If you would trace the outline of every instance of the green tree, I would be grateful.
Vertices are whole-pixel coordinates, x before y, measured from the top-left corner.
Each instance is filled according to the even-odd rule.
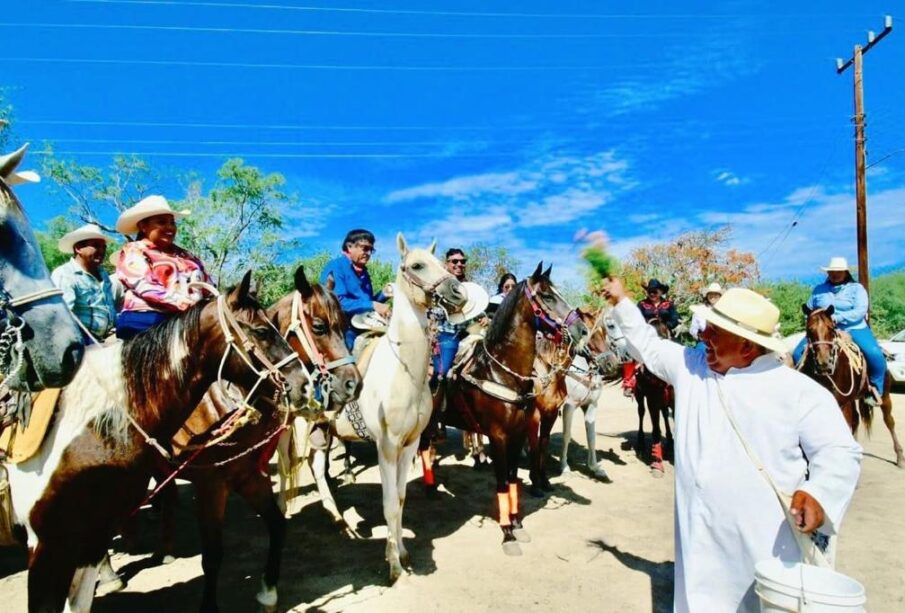
[[[784,337],[804,330],[804,317],[801,307],[807,300],[811,292],[811,287],[799,281],[778,281],[780,282],[764,283],[752,288],[770,299],[780,309],[780,332]]]
[[[13,106],[8,102],[7,89],[0,87],[0,151],[5,152],[10,139],[12,128],[12,122]]]
[[[475,243],[463,249],[466,253],[468,258],[467,273],[467,279],[476,283],[488,290],[491,294],[495,293],[500,278],[504,273],[514,271],[519,268],[520,262],[504,246],[485,243]],[[441,261],[443,260],[443,253],[438,250]]]
[[[50,271],[70,260],[71,255],[59,251],[58,242],[61,237],[80,225],[70,218],[63,216],[57,216],[46,222],[46,230],[35,232],[43,258]],[[108,254],[113,253],[120,246],[116,243],[108,245]],[[108,272],[113,272],[114,267],[108,259],[103,266]]]
[[[876,277],[871,284],[871,326],[878,338],[887,338],[905,328],[905,271],[898,271]]]

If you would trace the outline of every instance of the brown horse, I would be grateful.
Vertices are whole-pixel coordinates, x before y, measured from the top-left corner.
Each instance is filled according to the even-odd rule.
[[[73,382],[63,391],[57,418],[38,456],[9,468],[16,522],[25,525],[28,534],[29,558],[28,594],[30,611],[62,611],[69,596],[71,610],[90,610],[99,565],[110,542],[144,497],[157,452],[146,440],[170,441],[211,385],[222,378],[268,396],[281,395],[297,406],[302,405],[307,377],[297,357],[249,293],[250,272],[236,289],[225,295],[201,303],[126,342],[89,349]]]
[[[530,540],[521,523],[518,504],[518,460],[529,433],[539,423],[534,402],[534,379],[532,375],[536,352],[536,333],[541,332],[557,342],[567,334],[580,350],[586,343],[589,333],[587,326],[556,289],[550,279],[550,268],[544,272],[540,263],[530,278],[521,282],[506,296],[495,315],[484,340],[477,345],[473,356],[463,367],[457,379],[448,382],[446,389],[448,396],[447,408],[442,419],[448,425],[487,435],[491,443],[491,455],[496,478],[496,491],[504,551],[511,556],[522,553],[516,540]]]
[[[853,434],[858,430],[859,421],[863,420],[866,431],[870,434],[873,416],[872,407],[864,401],[865,396],[870,393],[867,375],[867,367],[862,354],[861,359],[861,372],[857,373],[848,351],[844,350],[844,345],[832,319],[834,306],[813,310],[803,304],[802,309],[807,318],[806,325],[807,346],[797,368],[829,390],[836,400]],[[898,468],[905,468],[905,455],[896,434],[890,393],[891,387],[891,376],[887,373],[882,394],[881,405],[884,421],[891,434]]]
[[[222,538],[226,501],[230,491],[239,494],[265,522],[269,537],[269,549],[258,602],[265,607],[275,607],[278,599],[277,587],[284,544],[286,521],[274,496],[267,466],[279,437],[288,427],[287,415],[277,410],[269,398],[261,398],[255,405],[264,417],[239,429],[222,444],[209,447],[193,457],[193,449],[207,440],[212,432],[235,410],[235,403],[220,386],[213,386],[173,439],[174,464],[178,466],[192,456],[192,462],[178,476],[195,484],[196,512],[202,538],[202,564],[205,580],[201,611],[216,611],[218,576],[223,557]],[[345,319],[336,297],[319,285],[308,283],[303,267],[299,267],[295,274],[295,291],[280,300],[267,310],[267,317],[286,339],[316,380],[322,398],[328,397],[338,407],[358,397],[361,385],[361,378],[344,342]],[[176,497],[175,483],[163,493],[161,554],[165,559],[172,554],[175,528],[174,516]]]
[[[662,415],[665,428],[667,442],[672,443],[672,434],[669,421],[670,417],[670,411],[674,409],[674,400],[672,387],[652,374],[641,364],[636,375],[637,381],[634,393],[637,404],[639,420],[636,449],[639,454],[643,454],[646,448],[643,427],[645,408],[650,414],[652,424],[651,447],[650,453],[651,459],[651,474],[655,477],[662,477],[664,473],[663,461],[664,457],[660,419]],[[671,331],[665,323],[657,317],[648,322],[657,332],[660,337],[666,339],[671,338]]]

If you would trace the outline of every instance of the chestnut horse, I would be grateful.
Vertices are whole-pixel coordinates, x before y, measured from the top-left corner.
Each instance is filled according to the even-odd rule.
[[[636,376],[637,381],[634,393],[637,404],[639,420],[636,449],[637,453],[644,454],[646,449],[643,425],[645,410],[645,405],[650,414],[652,425],[652,441],[650,453],[651,459],[651,475],[658,478],[664,476],[664,454],[660,422],[662,416],[665,428],[667,441],[671,443],[672,439],[672,434],[670,426],[670,412],[674,407],[673,387],[655,376],[643,365],[639,365]],[[671,338],[671,332],[667,325],[657,317],[648,322],[657,332],[660,337],[666,339]]]
[[[83,356],[82,334],[62,298],[62,292],[53,285],[39,246],[20,203],[9,186],[22,180],[16,170],[25,155],[26,146],[13,153],[0,157],[0,399],[5,389],[25,392],[66,385],[74,377]]]
[[[221,387],[214,385],[173,439],[174,464],[178,466],[192,456],[192,461],[178,476],[194,484],[197,516],[202,538],[202,564],[205,580],[201,611],[217,611],[216,597],[219,571],[223,558],[222,537],[226,501],[230,491],[239,494],[266,523],[269,539],[269,548],[265,570],[257,600],[264,607],[275,607],[278,599],[277,587],[284,544],[286,520],[277,503],[266,467],[278,439],[291,425],[288,414],[277,410],[270,398],[260,398],[256,405],[264,417],[237,430],[225,443],[208,447],[193,457],[193,449],[207,440],[209,435],[235,408],[234,402]],[[345,318],[335,297],[319,285],[308,283],[303,267],[295,271],[295,291],[280,300],[267,310],[267,317],[287,340],[316,382],[321,398],[328,398],[338,406],[357,398],[362,382],[344,341]],[[175,528],[174,516],[176,497],[175,483],[163,491],[161,556],[165,559],[172,554]],[[307,396],[312,397],[315,391],[309,388]]]
[[[268,396],[281,395],[299,407],[308,380],[300,361],[249,293],[250,272],[235,290],[201,303],[126,342],[88,348],[79,372],[62,394],[57,417],[37,456],[9,468],[13,505],[17,523],[26,526],[29,551],[28,595],[30,611],[61,611],[68,602],[72,610],[90,610],[99,564],[105,556],[109,542],[144,498],[157,453],[147,441],[169,441],[212,384],[222,378]]]
[[[872,409],[864,400],[864,396],[870,393],[865,359],[861,354],[861,372],[857,373],[849,353],[843,349],[842,339],[832,319],[834,307],[810,310],[806,304],[801,308],[807,317],[806,326],[807,347],[797,368],[829,390],[836,400],[854,435],[859,427],[859,413],[869,435],[873,419]],[[881,409],[885,423],[892,437],[897,466],[905,469],[905,455],[895,432],[895,420],[892,414],[891,375],[887,372],[882,393]]]
[[[536,354],[536,333],[541,332],[558,344],[566,334],[580,351],[588,340],[589,329],[551,282],[549,268],[544,272],[540,263],[532,275],[518,284],[504,299],[494,316],[485,338],[477,344],[473,355],[463,366],[456,379],[446,382],[447,403],[442,419],[445,424],[487,435],[491,443],[491,455],[496,478],[496,491],[504,551],[508,556],[521,554],[517,539],[526,542],[531,539],[522,526],[518,503],[518,460],[529,433],[539,422],[534,396],[535,380],[532,375]]]

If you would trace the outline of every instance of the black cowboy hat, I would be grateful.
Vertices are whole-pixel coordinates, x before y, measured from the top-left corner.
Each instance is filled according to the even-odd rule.
[[[651,278],[647,285],[642,284],[643,289],[648,292],[653,291],[651,290],[659,289],[663,294],[667,294],[669,291],[669,286],[660,282],[657,278]]]

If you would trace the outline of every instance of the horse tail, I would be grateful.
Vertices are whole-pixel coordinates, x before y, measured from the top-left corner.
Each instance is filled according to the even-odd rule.
[[[864,429],[870,438],[873,418],[873,406],[864,401],[863,394],[871,394],[870,386],[867,374],[867,369],[866,364],[862,368],[862,390],[866,390],[862,393],[862,397],[858,400],[859,412],[864,425]]]

